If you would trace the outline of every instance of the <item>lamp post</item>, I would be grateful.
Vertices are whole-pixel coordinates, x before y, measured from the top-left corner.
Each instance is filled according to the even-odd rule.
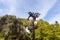
[[[28,13],[29,15],[28,19],[29,21],[29,25],[30,23],[33,27],[32,28],[32,38],[33,36],[32,40],[35,40],[35,26],[37,23],[39,19],[40,18],[38,18],[40,14],[38,13],[30,12]]]

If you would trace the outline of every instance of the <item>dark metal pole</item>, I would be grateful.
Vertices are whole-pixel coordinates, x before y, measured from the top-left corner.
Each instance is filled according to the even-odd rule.
[[[32,25],[33,23],[32,32],[32,40],[35,40],[35,28],[34,21],[35,21],[37,17],[39,17],[40,14],[39,13],[29,12],[29,17],[27,18],[32,17],[33,17],[33,21]]]
[[[32,33],[32,38],[33,36],[32,40],[35,40],[35,31],[34,24],[34,20],[33,22]]]

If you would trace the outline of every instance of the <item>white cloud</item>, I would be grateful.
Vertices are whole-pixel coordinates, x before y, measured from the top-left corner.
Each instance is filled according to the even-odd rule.
[[[48,11],[50,10],[48,9],[51,9],[57,1],[58,0],[34,0],[37,1],[37,4],[33,6],[29,5],[29,3],[25,2],[27,1],[22,0],[22,3],[20,4],[22,4],[24,9],[27,11],[27,10],[30,11],[37,12],[41,13],[40,18],[44,19],[42,18],[46,16]],[[22,13],[23,13],[23,12],[22,11]]]
[[[0,13],[4,12],[2,11],[4,10],[0,9]]]
[[[7,12],[3,13],[6,14],[14,15],[16,11],[17,7],[17,5],[18,5],[16,0],[0,0],[4,5],[5,3],[5,7],[6,5],[8,10],[4,9],[6,10],[2,9]]]
[[[54,17],[49,20],[50,25],[51,24],[54,24],[56,20],[57,22],[58,20],[59,25],[60,23],[60,13],[54,16]]]
[[[10,8],[7,14],[11,14],[10,15],[12,14],[13,16],[16,11],[16,8],[14,7],[10,7]]]
[[[0,0],[0,2],[4,2],[4,0]]]
[[[25,0],[0,0],[2,2],[7,5],[8,9],[8,12],[4,14],[9,14],[13,15],[18,14],[16,12],[18,7],[20,7],[22,5],[25,11],[29,10],[27,11],[32,10],[35,12],[36,9],[37,10],[38,10],[39,14],[40,12],[41,14],[40,18],[42,18],[46,16],[49,9],[55,4],[57,0],[35,0],[39,3],[33,6],[34,7],[29,6],[29,2],[28,4]],[[34,9],[35,7],[36,8],[35,11]],[[20,13],[24,13],[22,12],[24,11],[20,12]]]
[[[38,4],[39,8],[41,5],[41,7],[39,11],[41,14],[40,18],[42,18],[46,16],[48,11],[52,8],[57,1],[58,0],[38,0],[38,1],[40,4],[40,6]],[[40,2],[40,1],[41,1],[42,2]]]
[[[16,11],[17,7],[17,3],[16,0],[10,0],[6,1],[9,7],[9,10],[7,14],[14,15]]]

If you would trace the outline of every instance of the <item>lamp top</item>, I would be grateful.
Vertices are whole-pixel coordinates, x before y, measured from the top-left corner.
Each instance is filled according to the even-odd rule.
[[[30,17],[36,17],[34,18],[39,17],[40,14],[38,13],[30,12],[28,13]]]

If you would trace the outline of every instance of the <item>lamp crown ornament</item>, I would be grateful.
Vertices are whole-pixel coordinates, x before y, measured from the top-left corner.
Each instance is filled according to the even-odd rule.
[[[29,17],[33,17],[33,19],[37,19],[35,18],[39,17],[40,14],[38,13],[30,12],[28,13],[29,15],[28,19]]]
[[[37,28],[37,26],[36,25],[39,20],[39,18],[38,18],[40,14],[38,13],[30,12],[28,13],[29,15],[28,19],[29,25],[32,25],[32,29],[30,29],[32,32],[32,36],[33,36],[32,40],[35,40],[35,28]]]

